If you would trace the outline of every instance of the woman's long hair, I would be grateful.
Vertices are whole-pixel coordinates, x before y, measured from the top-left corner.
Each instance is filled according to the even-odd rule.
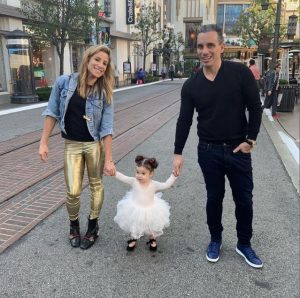
[[[86,98],[91,93],[98,92],[100,96],[101,90],[104,90],[107,102],[110,104],[112,102],[113,94],[113,90],[114,80],[112,64],[111,57],[111,50],[107,47],[103,45],[95,45],[97,46],[92,46],[87,49],[84,53],[80,67],[79,71],[78,84],[78,92],[82,98]],[[91,91],[90,87],[88,85],[88,64],[91,57],[99,52],[103,52],[107,54],[109,58],[107,68],[104,74],[99,78],[97,80]]]

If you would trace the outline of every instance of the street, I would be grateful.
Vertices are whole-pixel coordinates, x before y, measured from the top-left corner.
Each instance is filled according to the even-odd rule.
[[[62,140],[57,130],[51,138],[50,159],[48,165],[38,161],[38,143],[43,120],[40,115],[43,108],[0,116],[1,133],[0,154],[1,161],[0,234],[0,282],[0,297],[294,297],[299,297],[299,195],[270,136],[271,127],[267,121],[267,116],[263,115],[268,131],[263,124],[258,139],[258,144],[252,154],[254,181],[254,213],[252,246],[265,263],[262,270],[253,269],[235,252],[236,238],[234,208],[230,187],[227,182],[223,216],[223,245],[219,262],[212,264],[205,259],[205,250],[210,239],[206,221],[205,203],[206,199],[205,184],[196,158],[197,150],[196,118],[194,119],[189,138],[183,153],[185,162],[182,174],[171,189],[164,192],[163,197],[171,206],[171,225],[158,240],[158,252],[150,252],[146,244],[146,239],[142,238],[133,252],[126,252],[127,237],[113,221],[117,203],[127,190],[127,186],[110,177],[104,178],[105,198],[99,221],[100,237],[92,248],[86,251],[72,248],[68,242],[69,222],[64,203],[64,187],[62,175]],[[180,91],[184,80],[175,80],[126,90],[114,93],[115,112],[114,158],[120,171],[129,176],[134,174],[134,159],[137,154],[156,157],[160,163],[153,179],[165,182],[172,170],[173,147],[176,122],[180,103]],[[22,212],[31,204],[40,205],[37,200],[44,200],[44,211],[27,221],[23,231],[18,230],[18,236],[6,247],[2,224],[19,216],[16,212]],[[89,205],[89,190],[87,186],[82,193],[80,218],[81,228],[85,232]]]

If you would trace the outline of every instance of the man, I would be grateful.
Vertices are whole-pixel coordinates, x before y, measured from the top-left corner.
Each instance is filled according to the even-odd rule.
[[[250,64],[249,67],[256,81],[257,87],[259,91],[260,88],[260,72],[258,68],[255,63],[255,60],[254,59],[250,59],[249,64]]]
[[[169,75],[172,81],[173,81],[175,73],[175,65],[172,63],[169,68]]]
[[[240,63],[222,61],[221,55],[224,51],[224,43],[221,29],[214,25],[203,25],[200,30],[197,41],[197,52],[203,67],[196,74],[186,81],[182,89],[180,114],[177,122],[173,166],[174,175],[179,175],[183,165],[182,153],[188,136],[195,108],[198,114],[198,122],[197,129],[199,138],[198,153],[198,161],[204,176],[207,192],[207,202],[206,206],[208,227],[211,235],[211,241],[208,246],[206,254],[207,261],[218,262],[222,243],[222,206],[225,190],[225,174],[230,183],[236,208],[235,212],[237,223],[236,227],[238,240],[236,252],[243,256],[247,263],[254,268],[261,268],[263,263],[251,247],[253,210],[252,205],[252,196],[253,184],[251,158],[250,151],[254,149],[261,122],[261,103],[255,80],[248,67]],[[249,122],[246,116],[246,107],[249,112]]]
[[[278,118],[277,109],[277,100],[279,88],[279,74],[281,69],[280,64],[277,64],[270,72],[269,70],[266,80],[266,85],[267,89],[266,96],[264,104],[262,108],[268,108],[266,109],[272,108],[272,115],[274,118]]]

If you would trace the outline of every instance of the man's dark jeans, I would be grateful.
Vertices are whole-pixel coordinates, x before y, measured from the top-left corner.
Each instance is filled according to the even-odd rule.
[[[207,202],[206,206],[207,218],[207,222],[211,236],[211,241],[221,241],[223,228],[222,223],[223,200],[225,192],[225,175],[228,178],[232,191],[233,198],[235,203],[235,214],[237,222],[236,226],[238,243],[242,245],[250,245],[252,234],[253,205],[252,200],[253,181],[251,155],[246,153],[239,152],[234,154],[232,151],[237,146],[229,145],[200,143],[198,146],[198,161],[204,176],[207,192]]]

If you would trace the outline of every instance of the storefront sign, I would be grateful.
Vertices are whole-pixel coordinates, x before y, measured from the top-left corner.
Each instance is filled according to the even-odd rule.
[[[135,9],[134,0],[126,0],[126,24],[130,25],[131,24],[135,24]]]
[[[126,74],[131,74],[131,63],[129,62],[123,62],[123,73]]]
[[[269,50],[271,45],[271,38],[269,37],[264,37],[259,41],[258,46],[258,53],[264,54],[268,53]]]

